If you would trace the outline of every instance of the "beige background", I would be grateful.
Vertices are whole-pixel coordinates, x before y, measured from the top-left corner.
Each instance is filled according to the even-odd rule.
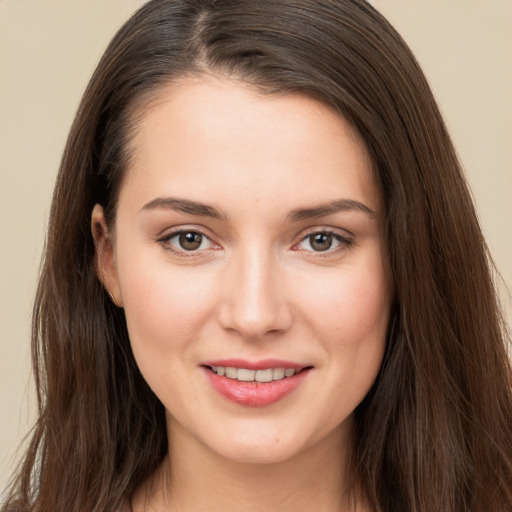
[[[143,1],[129,0],[0,0],[0,315],[0,488],[4,488],[14,463],[16,448],[35,417],[34,395],[29,375],[29,333],[30,311],[53,183],[68,129],[86,83],[102,51],[121,23]],[[512,289],[512,199],[512,139],[512,0],[374,0],[374,4],[390,19],[413,48],[431,83],[467,172],[484,229],[497,264],[508,287]],[[510,299],[505,296],[507,315],[512,318]]]

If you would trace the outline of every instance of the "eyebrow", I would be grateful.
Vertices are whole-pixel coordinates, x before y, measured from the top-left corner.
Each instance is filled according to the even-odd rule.
[[[158,209],[167,209],[193,215],[199,216],[210,217],[216,219],[225,220],[227,215],[214,207],[194,201],[185,199],[170,197],[158,197],[145,204],[140,211],[144,211]]]
[[[377,213],[363,203],[355,200],[347,199],[340,199],[308,208],[303,208],[292,210],[288,216],[288,220],[295,222],[331,215],[340,212],[350,212],[352,211],[365,213],[366,214],[373,218],[377,217]]]
[[[341,212],[348,212],[352,211],[364,213],[374,218],[378,215],[365,204],[356,200],[344,199],[331,201],[327,203],[307,208],[300,208],[292,210],[287,217],[287,221],[296,222],[326,216]],[[140,211],[144,211],[158,209],[167,209],[193,215],[208,217],[220,220],[226,220],[228,215],[212,206],[190,200],[172,197],[158,197],[145,204]]]

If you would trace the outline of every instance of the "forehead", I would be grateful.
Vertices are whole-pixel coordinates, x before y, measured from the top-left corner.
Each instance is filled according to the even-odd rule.
[[[244,83],[208,77],[184,79],[163,88],[142,111],[130,142],[132,157],[121,194],[135,190],[138,196],[151,200],[150,196],[177,195],[210,203],[221,202],[234,194],[250,201],[262,201],[266,198],[279,199],[280,204],[286,204],[286,198],[307,204],[337,199],[345,195],[369,203],[373,209],[378,209],[379,195],[371,162],[363,142],[351,125],[331,108],[305,94],[260,94]]]

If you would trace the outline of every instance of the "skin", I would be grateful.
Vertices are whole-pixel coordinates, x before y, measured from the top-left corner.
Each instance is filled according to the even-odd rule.
[[[120,193],[115,226],[108,230],[99,204],[92,214],[100,278],[117,303],[124,308],[134,355],[143,375],[166,409],[170,452],[157,476],[134,496],[134,510],[273,510],[348,510],[343,490],[353,431],[353,411],[371,388],[382,362],[389,315],[389,285],[383,261],[381,238],[382,203],[365,147],[349,124],[328,107],[304,95],[260,95],[248,86],[225,79],[197,77],[170,84],[146,110],[131,142],[134,155]],[[206,360],[238,358],[253,361],[274,357],[313,367],[299,387],[278,402],[264,407],[249,407],[231,402],[212,388],[201,365]],[[173,197],[209,206],[205,211],[180,211],[161,199]],[[198,250],[184,250],[178,234],[192,231],[203,235]],[[341,209],[317,208],[342,200],[348,200]],[[320,251],[312,236],[324,232],[325,239]]]

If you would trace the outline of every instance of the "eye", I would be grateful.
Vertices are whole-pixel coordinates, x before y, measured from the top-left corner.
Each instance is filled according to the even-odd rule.
[[[333,252],[339,249],[349,247],[353,244],[352,240],[333,232],[327,231],[320,231],[318,232],[310,233],[301,240],[297,246],[301,250],[317,252]]]
[[[182,253],[191,253],[209,249],[215,246],[213,242],[203,233],[193,230],[179,230],[169,234],[159,240],[165,247],[175,252]]]

